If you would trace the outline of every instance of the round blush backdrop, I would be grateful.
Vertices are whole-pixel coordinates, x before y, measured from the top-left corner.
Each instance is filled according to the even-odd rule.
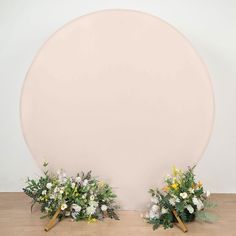
[[[42,166],[43,160],[47,160],[52,170],[63,168],[70,176],[81,170],[85,171],[92,170],[94,175],[107,181],[113,186],[119,200],[122,209],[144,209],[149,199],[148,191],[150,187],[161,186],[163,177],[169,172],[173,165],[180,168],[194,165],[199,161],[208,142],[212,127],[214,110],[212,86],[205,66],[188,41],[174,28],[157,17],[139,12],[127,10],[106,10],[80,17],[66,25],[51,36],[38,52],[29,70],[23,87],[21,101],[21,119],[24,136],[27,144],[35,160]]]

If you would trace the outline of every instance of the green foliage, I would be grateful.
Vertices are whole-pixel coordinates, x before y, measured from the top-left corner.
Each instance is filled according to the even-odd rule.
[[[119,218],[116,212],[118,206],[115,205],[116,196],[113,192],[112,188],[106,183],[99,181],[91,175],[91,171],[87,173],[82,172],[75,177],[67,177],[63,171],[59,171],[57,175],[49,174],[46,168],[48,164],[44,163],[43,165],[45,169],[43,177],[42,175],[38,180],[28,178],[26,182],[26,186],[23,190],[32,200],[31,211],[36,202],[41,205],[41,212],[45,214],[41,217],[52,217],[60,206],[62,212],[58,215],[60,220],[66,217],[70,217],[77,221],[80,220],[84,220],[93,221],[97,219],[100,220],[107,216],[114,219],[118,220]]]
[[[209,192],[205,192],[201,183],[199,182],[197,183],[195,179],[194,168],[196,167],[189,168],[185,171],[178,170],[174,166],[172,175],[167,177],[165,180],[166,187],[165,185],[162,192],[158,189],[150,189],[149,192],[152,196],[151,201],[151,207],[146,218],[148,223],[152,224],[154,230],[158,228],[161,224],[165,229],[169,228],[173,228],[173,224],[176,220],[173,214],[173,210],[175,210],[183,222],[190,222],[196,219],[211,222],[217,219],[211,214],[206,212],[205,209],[212,208],[216,206],[215,204],[208,200]]]

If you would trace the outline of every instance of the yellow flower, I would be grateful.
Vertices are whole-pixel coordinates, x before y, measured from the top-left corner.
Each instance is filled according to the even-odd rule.
[[[168,186],[164,186],[166,187],[163,187],[163,190],[166,192],[168,192],[170,188]]]
[[[96,218],[93,218],[89,217],[88,222],[88,223],[92,223],[96,222]]]
[[[197,186],[200,188],[202,187],[202,183],[199,181]]]
[[[175,183],[171,185],[172,188],[176,190],[178,188],[178,184]]]

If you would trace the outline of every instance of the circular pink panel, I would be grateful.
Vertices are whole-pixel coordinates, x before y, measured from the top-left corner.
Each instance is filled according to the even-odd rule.
[[[92,170],[94,174],[110,182],[115,188],[124,209],[138,209],[146,205],[148,197],[148,189],[161,183],[161,179],[173,165],[184,167],[195,164],[199,160],[208,141],[212,126],[213,114],[213,101],[212,88],[205,67],[187,40],[171,26],[156,17],[138,12],[125,10],[109,10],[99,12],[78,18],[55,33],[44,45],[36,57],[27,75],[22,93],[21,110],[22,126],[25,138],[34,158],[41,165],[43,159],[48,160],[53,169],[63,168],[70,174],[74,174],[80,170]]]

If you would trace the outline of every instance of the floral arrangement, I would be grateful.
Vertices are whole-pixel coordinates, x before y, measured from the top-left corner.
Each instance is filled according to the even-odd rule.
[[[146,215],[147,222],[153,225],[153,230],[157,229],[161,224],[165,229],[173,227],[173,223],[177,222],[177,218],[180,218],[182,222],[190,222],[196,219],[203,221],[211,222],[216,220],[215,216],[209,212],[206,211],[207,208],[212,208],[217,206],[209,200],[210,192],[208,191],[204,191],[204,189],[201,182],[196,183],[194,172],[194,168],[189,168],[185,171],[178,170],[174,166],[172,175],[168,175],[165,180],[166,185],[161,191],[158,189],[150,189],[151,199],[151,203],[149,211]]]
[[[46,168],[48,164],[44,162],[44,175],[37,180],[27,178],[27,185],[23,190],[33,201],[31,208],[31,211],[35,203],[39,203],[41,206],[41,212],[45,214],[41,218],[47,217],[52,218],[59,209],[58,219],[61,220],[66,217],[71,217],[74,221],[87,220],[90,222],[97,220],[101,220],[105,217],[109,217],[118,220],[119,218],[116,212],[117,207],[115,204],[115,200],[116,196],[113,192],[111,187],[106,183],[102,182],[91,176],[91,172],[78,174],[76,177],[67,177],[66,173],[60,170],[56,174],[50,174]]]

